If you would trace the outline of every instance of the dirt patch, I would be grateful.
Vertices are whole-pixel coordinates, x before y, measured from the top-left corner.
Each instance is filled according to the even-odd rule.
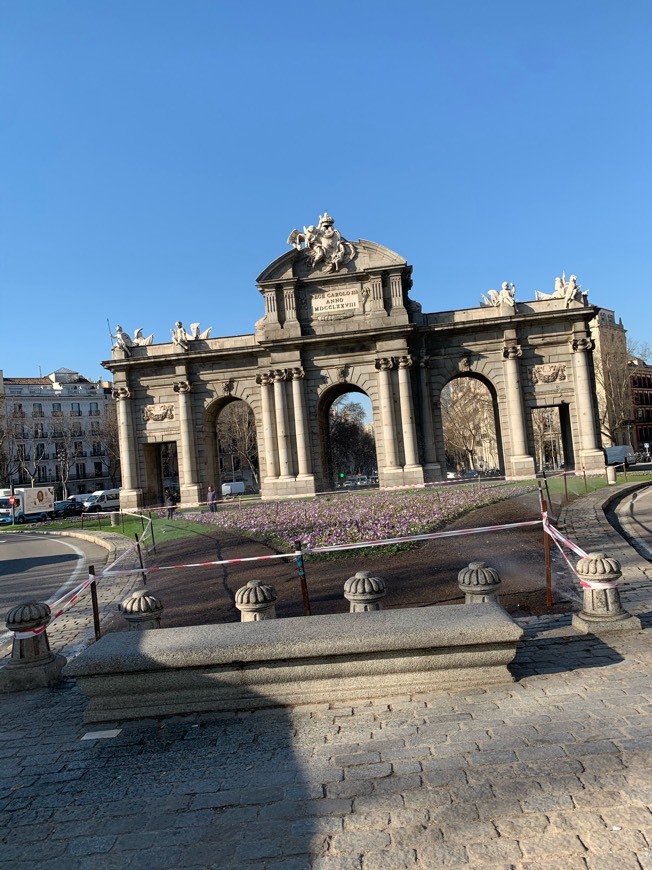
[[[353,551],[349,558],[329,560],[306,558],[306,575],[313,615],[346,612],[349,606],[342,594],[343,583],[358,570],[368,570],[385,579],[387,590],[384,606],[390,608],[460,603],[464,600],[457,584],[457,573],[471,561],[485,561],[499,572],[502,582],[500,598],[504,607],[513,615],[535,615],[569,611],[570,603],[560,590],[553,598],[553,608],[546,607],[543,537],[541,525],[429,541],[414,549],[389,555],[362,556]],[[150,572],[147,586],[164,603],[163,626],[168,627],[238,621],[241,616],[234,605],[235,591],[255,577],[275,586],[278,594],[277,613],[279,617],[301,616],[303,612],[300,584],[295,559],[275,559],[262,562],[246,562],[222,566],[192,567]],[[238,559],[271,554],[278,551],[233,532],[198,523],[196,535],[166,543],[164,533],[159,535],[156,552],[147,557],[149,567],[189,564],[224,559]],[[531,494],[514,498],[472,511],[447,526],[446,530],[467,529],[539,519],[537,495]],[[553,576],[562,574],[563,564],[553,564]],[[128,627],[121,618],[113,628],[120,630]]]

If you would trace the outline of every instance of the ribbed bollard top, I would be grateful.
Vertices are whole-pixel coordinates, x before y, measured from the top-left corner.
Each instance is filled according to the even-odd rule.
[[[371,572],[367,571],[358,571],[355,575],[347,580],[344,585],[344,595],[373,595],[374,597],[385,593],[386,589],[383,578],[371,576]]]
[[[458,573],[458,584],[463,591],[488,592],[495,591],[501,583],[499,576],[496,570],[488,566],[485,562],[479,561],[472,562]]]
[[[277,594],[274,587],[259,580],[251,580],[245,586],[238,589],[235,594],[235,600],[236,606],[241,605],[245,605],[270,604],[277,600]]]
[[[158,614],[164,609],[160,599],[148,592],[142,590],[133,593],[126,599],[122,602],[122,610],[124,614],[131,615],[153,615]]]
[[[8,613],[6,619],[6,627],[9,631],[16,632],[37,628],[47,625],[50,619],[51,613],[50,607],[45,603],[32,600],[15,606]]]
[[[576,567],[577,572],[581,580],[585,580],[589,582],[616,582],[622,575],[621,566],[618,560],[610,557],[606,554],[597,552],[595,553],[590,553],[578,560]]]

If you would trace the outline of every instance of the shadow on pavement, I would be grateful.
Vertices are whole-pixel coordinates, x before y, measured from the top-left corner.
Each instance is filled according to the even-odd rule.
[[[312,756],[314,742],[294,741],[295,724],[290,710],[275,708],[240,713],[205,713],[88,725],[82,723],[84,701],[75,682],[68,678],[59,687],[15,694],[3,715],[0,749],[5,749],[0,764],[0,778],[11,784],[0,797],[0,809],[9,831],[31,823],[48,846],[48,859],[58,866],[83,870],[91,858],[104,867],[229,867],[270,866],[282,858],[310,865],[323,790],[320,782],[306,783],[298,756]],[[21,870],[33,860],[32,844],[17,837],[3,842],[4,861]],[[120,732],[106,739],[84,736],[112,729]],[[243,704],[256,703],[255,692]]]
[[[535,675],[562,673],[579,669],[605,667],[624,661],[623,657],[603,640],[593,635],[582,636],[568,635],[570,636],[536,639],[526,639],[519,647],[514,661],[509,669],[517,681]]]

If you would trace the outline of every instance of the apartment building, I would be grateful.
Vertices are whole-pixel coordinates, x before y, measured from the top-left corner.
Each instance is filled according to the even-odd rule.
[[[46,376],[37,378],[5,377],[0,369],[0,486],[52,484],[58,498],[119,485],[119,468],[115,408],[110,382],[89,380],[77,372],[62,368]]]

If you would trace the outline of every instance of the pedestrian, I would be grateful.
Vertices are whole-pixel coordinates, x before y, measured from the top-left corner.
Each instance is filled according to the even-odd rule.
[[[207,495],[207,501],[209,508],[210,512],[217,512],[217,494],[212,486],[208,486]]]
[[[165,493],[165,505],[167,509],[167,519],[174,519],[177,501],[172,491],[166,488]]]

